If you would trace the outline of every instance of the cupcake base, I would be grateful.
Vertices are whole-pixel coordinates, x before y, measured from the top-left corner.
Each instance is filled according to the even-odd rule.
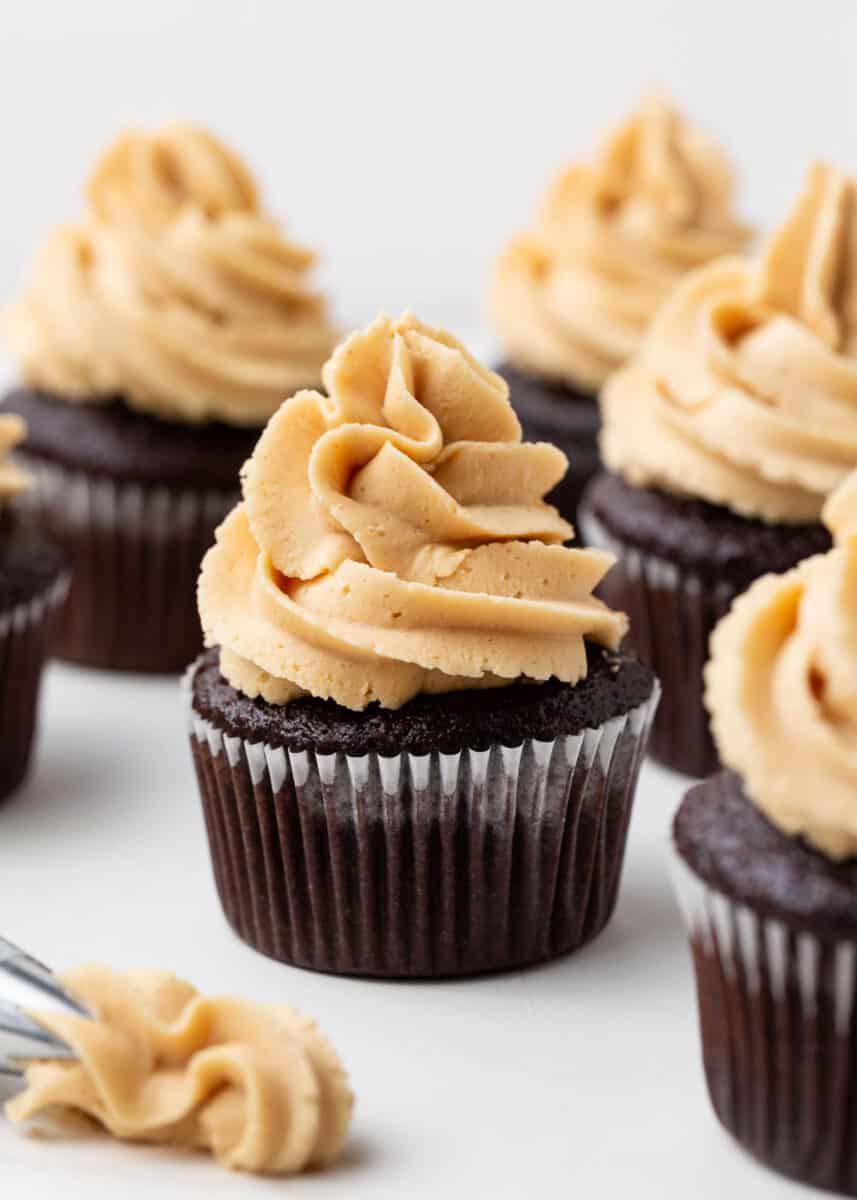
[[[40,532],[30,517],[15,505],[0,514],[0,800],[6,798],[23,780],[29,767],[36,723],[41,677],[53,620],[67,593],[68,579],[62,554]]]
[[[651,755],[665,765],[692,776],[705,776],[717,769],[719,762],[703,701],[703,673],[711,633],[734,599],[759,577],[770,572],[782,573],[809,556],[830,549],[830,535],[823,525],[772,525],[738,516],[726,508],[631,485],[616,476],[602,472],[588,487],[578,510],[583,541],[614,552],[619,560],[600,586],[599,595],[612,607],[628,613],[631,644],[662,680],[663,696],[651,738]]]
[[[721,1124],[756,1158],[787,1177],[845,1195],[857,1196],[857,863],[836,864],[773,827],[746,797],[736,775],[723,772],[689,792],[675,820],[676,887],[688,925],[696,975],[704,1065],[711,1100]]]
[[[555,382],[539,380],[507,363],[502,363],[495,369],[509,384],[511,401],[521,422],[524,438],[529,441],[548,441],[560,447],[570,461],[567,474],[546,498],[547,502],[555,505],[566,519],[575,525],[580,498],[587,482],[600,468],[598,441],[600,414],[596,396]]]
[[[390,977],[445,977],[531,964],[579,947],[603,929],[615,906],[636,779],[657,697],[657,685],[640,663],[592,651],[590,677],[576,689],[552,683],[416,699],[396,712],[352,713],[330,702],[307,699],[280,708],[240,696],[220,676],[216,651],[198,660],[189,677],[191,739],[218,891],[226,917],[239,936],[261,952],[294,965],[338,973]],[[602,717],[597,728],[586,727],[586,708]]]
[[[72,569],[72,585],[57,622],[52,650],[58,657],[87,666],[141,672],[179,672],[200,649],[201,639],[195,597],[200,560],[213,541],[215,529],[239,498],[237,484],[239,469],[252,449],[258,431],[211,425],[198,428],[174,425],[132,411],[119,401],[108,404],[76,404],[34,391],[16,391],[6,398],[5,407],[22,415],[28,423],[28,438],[19,459],[37,478],[31,500],[45,526],[67,551]]]

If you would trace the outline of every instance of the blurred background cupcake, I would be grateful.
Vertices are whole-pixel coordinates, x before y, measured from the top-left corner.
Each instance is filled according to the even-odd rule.
[[[67,590],[68,580],[64,556],[59,547],[40,529],[36,515],[22,503],[23,495],[31,489],[34,480],[8,457],[25,435],[25,425],[19,416],[4,413],[0,417],[0,801],[20,784],[28,770],[36,724],[41,677],[51,628]]]
[[[656,310],[684,273],[724,254],[740,250],[750,239],[750,230],[736,219],[732,205],[732,175],[721,150],[659,93],[652,93],[604,140],[591,159],[567,167],[548,189],[535,224],[512,239],[497,264],[491,291],[492,316],[506,356],[498,370],[510,383],[511,397],[528,439],[549,438],[569,456],[570,470],[551,499],[573,521],[582,487],[599,466],[597,393],[609,375],[637,352]]]
[[[105,153],[88,181],[84,219],[53,231],[35,259],[24,292],[6,313],[5,333],[23,384],[5,400],[29,425],[23,460],[39,481],[35,498],[49,526],[70,552],[74,580],[57,631],[56,653],[66,659],[91,666],[142,671],[178,671],[200,648],[194,596],[199,563],[217,525],[236,501],[235,477],[269,415],[298,387],[317,383],[334,339],[324,300],[309,285],[313,253],[292,242],[261,206],[252,176],[231,150],[202,129],[176,123],[150,133],[128,131]]]
[[[850,1196],[857,1195],[853,1100],[857,1093],[857,473],[830,504],[824,515],[835,535],[836,547],[781,576],[765,576],[739,599],[713,635],[706,694],[721,758],[729,768],[689,792],[675,820],[676,883],[689,928],[697,979],[703,1054],[709,1092],[718,1118],[746,1149],[785,1175]]]
[[[635,646],[661,677],[664,695],[652,739],[652,751],[663,763],[690,774],[704,775],[716,768],[717,758],[702,700],[702,673],[712,629],[737,595],[762,574],[784,571],[831,544],[820,518],[825,499],[857,464],[857,291],[851,263],[855,233],[855,181],[831,166],[816,164],[808,172],[803,190],[758,263],[744,258],[725,259],[687,277],[662,309],[638,359],[611,378],[602,395],[602,455],[609,472],[592,481],[580,505],[581,531],[589,543],[613,550],[622,562],[605,584],[604,597],[630,614]]]
[[[457,975],[529,963],[573,950],[604,928],[616,901],[633,796],[658,691],[650,670],[616,651],[628,625],[592,594],[613,560],[604,552],[567,548],[570,526],[542,499],[566,469],[563,453],[547,444],[524,444],[503,379],[478,364],[458,341],[407,316],[397,321],[382,317],[341,344],[323,370],[326,393],[299,392],[272,417],[244,471],[242,501],[226,519],[202,567],[198,603],[209,650],[190,672],[191,737],[220,901],[233,928],[253,946],[287,962],[329,971],[384,976]]]

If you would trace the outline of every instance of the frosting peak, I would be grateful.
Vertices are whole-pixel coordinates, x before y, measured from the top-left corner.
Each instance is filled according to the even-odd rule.
[[[708,230],[736,230],[731,211],[733,176],[719,148],[698,128],[688,123],[660,92],[653,91],[645,95],[637,110],[607,135],[587,164],[569,166],[549,189],[541,216],[548,227],[564,223],[583,200],[588,201],[603,218],[619,215],[631,229],[673,230],[697,231],[701,237]]]
[[[732,216],[732,173],[719,149],[659,94],[654,92],[604,141],[589,161],[570,165],[549,188],[536,225],[515,238],[500,259],[493,286],[492,303],[496,322],[510,358],[524,368],[584,389],[597,390],[611,372],[635,353],[657,307],[685,272],[716,257],[739,250],[749,239],[749,231]]]
[[[567,460],[553,445],[523,443],[504,380],[479,364],[457,340],[407,314],[395,322],[385,315],[341,344],[323,369],[326,394],[303,391],[285,403],[269,423],[244,471],[242,502],[226,520],[203,564],[198,595],[206,643],[221,646],[221,670],[234,687],[282,703],[305,691],[358,710],[375,701],[394,709],[419,692],[497,685],[524,677],[577,682],[586,672],[584,634],[615,648],[626,630],[626,620],[593,597],[592,592],[613,561],[609,555],[562,546],[573,530],[542,498],[564,474]]]
[[[808,170],[804,188],[792,211],[770,241],[760,267],[759,302],[798,320],[832,350],[851,357],[857,356],[857,209],[855,205],[856,183],[845,173],[828,164],[816,162]]]
[[[818,163],[809,170],[803,192],[759,262],[738,258],[722,260],[689,275],[663,306],[638,358],[609,381],[602,395],[602,454],[607,465],[634,483],[697,496],[745,515],[773,522],[797,523],[818,521],[826,498],[857,464],[857,277],[855,273],[854,182],[833,168]]]
[[[177,124],[149,133],[134,131],[122,135],[97,164],[87,187],[87,212],[83,222],[54,230],[36,259],[26,292],[6,315],[6,335],[25,381],[76,401],[99,402],[120,395],[130,405],[163,418],[191,423],[220,420],[239,425],[261,425],[297,387],[315,383],[334,340],[323,297],[308,288],[307,275],[315,255],[286,239],[280,226],[261,209],[254,181],[244,164],[220,141],[197,127]]]
[[[828,502],[824,514],[836,541],[830,553],[813,557],[785,575],[764,577],[739,598],[712,636],[711,659],[706,670],[706,698],[721,759],[741,775],[748,795],[770,820],[790,835],[800,835],[834,860],[857,855],[857,471]]]
[[[134,129],[122,134],[101,158],[90,179],[86,191],[89,208],[97,218],[108,223],[130,221],[144,225],[167,224],[188,207],[198,210],[206,218],[215,220],[233,212],[258,213],[259,203],[255,182],[246,167],[229,148],[203,129],[189,124],[174,123],[148,134]]]
[[[55,1012],[36,1014],[39,1021],[74,1050],[77,1062],[33,1062],[26,1071],[27,1089],[8,1103],[6,1113],[15,1122],[27,1121],[43,1113],[85,1114],[119,1138],[210,1150],[224,1166],[255,1172],[288,1173],[328,1163],[342,1147],[354,1102],[338,1057],[311,1020],[285,1004],[260,1005],[225,997],[205,998],[189,985],[164,972],[144,971],[120,973],[92,965],[70,973],[62,980],[95,1016],[91,1018]]]

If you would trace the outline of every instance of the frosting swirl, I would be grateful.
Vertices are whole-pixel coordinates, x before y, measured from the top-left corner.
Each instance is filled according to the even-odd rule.
[[[74,1050],[77,1062],[48,1061],[30,1064],[26,1073],[27,1088],[5,1106],[11,1120],[22,1123],[48,1111],[89,1116],[118,1138],[210,1150],[224,1166],[256,1172],[289,1173],[329,1162],[341,1150],[354,1102],[338,1057],[312,1021],[288,1005],[257,1005],[233,998],[203,998],[191,986],[164,972],[116,972],[94,965],[69,973],[62,981],[97,1016],[93,1019],[57,1012],[35,1014],[40,1023],[63,1039]]]
[[[720,149],[660,96],[654,93],[621,125],[609,135],[590,161],[569,166],[550,187],[535,226],[514,238],[500,259],[491,291],[494,319],[511,361],[539,375],[596,392],[610,373],[636,353],[656,309],[686,271],[745,246],[751,233],[731,214],[732,176]]]
[[[836,540],[830,553],[813,557],[783,576],[768,576],[756,582],[736,603],[714,632],[706,675],[706,699],[722,761],[742,775],[746,792],[772,822],[789,835],[800,835],[834,860],[857,855],[857,471],[828,502],[824,516]]]
[[[602,455],[607,466],[633,483],[696,496],[768,522],[800,523],[818,521],[826,498],[857,464],[857,213],[854,181],[831,166],[814,164],[792,212],[772,238],[760,263],[730,258],[703,269],[683,281],[658,316],[639,358],[611,379],[602,393]]]
[[[0,504],[31,488],[33,483],[31,475],[20,467],[9,457],[12,452],[26,437],[26,424],[22,418],[15,414],[0,414]]]
[[[288,400],[269,423],[243,473],[243,502],[228,516],[202,566],[198,602],[207,644],[221,646],[221,670],[235,688],[280,704],[304,692],[359,710],[374,701],[395,709],[417,693],[502,684],[523,678],[577,681],[586,674],[585,635],[615,649],[628,623],[591,594],[614,560],[607,554],[562,546],[573,530],[542,498],[565,473],[565,455],[548,444],[524,444],[504,380],[478,364],[458,341],[407,314],[396,322],[385,316],[341,344],[322,371],[327,395],[305,391]]]
[[[97,164],[87,187],[87,214],[81,223],[57,228],[37,255],[26,291],[6,314],[6,336],[24,380],[73,400],[95,402],[121,395],[129,405],[163,418],[194,424],[217,419],[241,426],[261,425],[297,387],[314,384],[335,340],[323,298],[306,285],[314,254],[288,240],[277,223],[262,211],[253,179],[239,159],[212,135],[190,125],[170,125],[150,134],[133,131],[122,135]]]

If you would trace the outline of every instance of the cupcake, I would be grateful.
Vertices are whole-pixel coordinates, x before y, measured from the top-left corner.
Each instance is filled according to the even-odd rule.
[[[571,469],[551,498],[572,521],[583,486],[599,467],[597,394],[609,375],[637,352],[656,310],[684,273],[724,254],[737,252],[749,241],[749,230],[733,216],[731,172],[719,148],[657,93],[650,95],[623,124],[609,135],[589,161],[572,164],[550,186],[534,226],[513,239],[499,260],[492,286],[491,307],[507,360],[498,368],[508,383],[527,438],[554,440],[570,458]]]
[[[602,930],[615,905],[634,790],[658,691],[651,671],[618,651],[627,620],[592,595],[613,560],[603,552],[566,548],[570,527],[543,499],[567,466],[560,450],[545,444],[523,444],[504,380],[477,363],[456,339],[407,315],[395,322],[384,316],[340,345],[323,369],[324,394],[302,390],[272,417],[243,473],[243,499],[222,525],[200,572],[199,608],[209,648],[187,675],[192,743],[218,892],[234,931],[256,948],[287,963],[334,972],[380,976],[450,976],[532,963],[572,950]]]
[[[850,1196],[857,1196],[857,1114],[857,756],[857,473],[825,510],[836,546],[780,576],[763,577],[739,599],[713,635],[706,694],[720,755],[727,769],[689,791],[675,820],[676,883],[689,926],[698,989],[703,1056],[710,1096],[719,1120],[749,1152],[784,1175]]]
[[[629,612],[636,646],[661,677],[664,695],[652,739],[652,751],[664,764],[700,777],[716,769],[717,757],[702,699],[702,675],[711,629],[750,582],[768,572],[783,572],[810,555],[829,549],[830,538],[820,518],[825,499],[857,463],[857,291],[849,260],[855,229],[855,182],[830,166],[813,165],[794,209],[773,237],[760,261],[727,258],[688,277],[663,307],[637,360],[611,378],[602,395],[602,453],[608,472],[591,482],[580,507],[581,532],[588,542],[620,554],[621,566],[606,583],[605,599]]]
[[[5,332],[23,384],[6,398],[6,405],[26,418],[29,431],[22,459],[40,484],[35,494],[47,525],[67,549],[73,568],[73,585],[57,626],[56,654],[88,666],[152,672],[178,670],[201,648],[194,598],[199,563],[216,527],[236,501],[236,476],[270,414],[298,387],[315,385],[334,341],[323,299],[307,285],[313,254],[287,240],[280,227],[261,207],[253,179],[239,159],[211,135],[192,126],[170,125],[153,133],[127,132],[105,153],[88,182],[85,218],[53,232],[35,260],[24,294],[6,313]]]
[[[36,723],[41,678],[51,624],[67,590],[68,579],[61,550],[42,532],[33,513],[20,503],[32,483],[30,477],[8,457],[25,435],[25,425],[18,415],[4,414],[0,416],[0,748],[0,800],[4,799],[24,780],[30,761]]]

